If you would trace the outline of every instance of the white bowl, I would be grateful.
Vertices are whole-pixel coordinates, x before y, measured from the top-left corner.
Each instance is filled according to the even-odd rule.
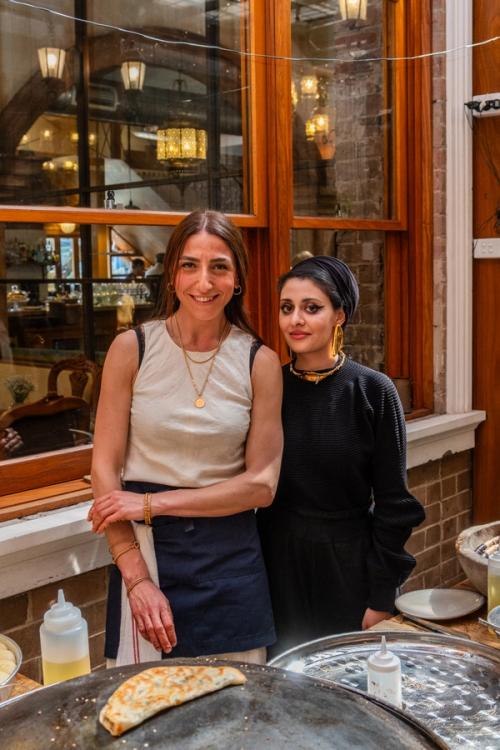
[[[7,700],[10,696],[13,689],[16,676],[22,662],[22,653],[20,648],[17,643],[7,636],[0,634],[0,643],[2,643],[15,655],[15,664],[13,667],[12,671],[4,681],[0,681],[0,702]]]

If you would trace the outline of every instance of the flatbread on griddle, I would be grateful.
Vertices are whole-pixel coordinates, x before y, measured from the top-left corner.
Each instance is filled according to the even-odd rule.
[[[241,671],[232,667],[176,666],[150,668],[133,676],[120,685],[110,697],[100,713],[99,719],[102,725],[114,736],[119,736],[162,710],[176,706],[230,685],[240,685],[246,682],[246,678]]]

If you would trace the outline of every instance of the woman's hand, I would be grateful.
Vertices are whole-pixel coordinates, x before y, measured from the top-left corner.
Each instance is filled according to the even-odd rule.
[[[92,528],[95,533],[102,533],[108,528],[110,524],[121,521],[144,520],[144,495],[120,490],[114,490],[95,499],[88,513],[88,520],[92,522]]]
[[[157,586],[150,580],[145,580],[135,586],[129,595],[129,602],[132,613],[140,633],[147,640],[157,649],[168,653],[176,646],[177,641],[171,608],[168,600]]]
[[[0,461],[11,457],[23,444],[23,440],[17,431],[12,428],[6,428],[1,435],[0,440]]]
[[[392,618],[392,613],[387,611],[379,611],[368,608],[365,611],[362,622],[362,630],[365,630],[371,627],[384,620]]]

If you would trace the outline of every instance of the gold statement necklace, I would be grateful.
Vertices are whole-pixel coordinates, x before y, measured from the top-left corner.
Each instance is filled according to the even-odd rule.
[[[184,346],[180,326],[176,316],[174,316],[175,323],[177,328],[180,345],[182,350],[186,366],[192,385],[194,391],[196,395],[194,402],[195,407],[202,408],[205,406],[206,402],[203,395],[214,365],[216,356],[219,352],[228,329],[228,322],[226,321],[219,339],[217,347],[214,353],[204,360],[198,360],[194,359],[189,355]],[[190,359],[195,364],[202,364],[210,362],[209,367],[201,388],[198,388],[189,363]]]
[[[289,366],[290,372],[300,379],[317,384],[321,381],[337,372],[344,364],[346,360],[346,356],[344,352],[339,353],[340,360],[334,368],[323,372],[319,372],[312,370],[296,370],[294,367],[293,361],[291,361]]]

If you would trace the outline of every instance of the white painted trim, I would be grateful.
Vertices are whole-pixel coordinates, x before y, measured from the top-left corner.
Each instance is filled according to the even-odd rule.
[[[0,524],[0,599],[7,597],[104,566],[111,562],[105,539],[97,536],[91,532],[89,523],[86,519],[90,502],[86,502],[69,508],[42,513],[37,515]]]
[[[473,448],[475,444],[475,429],[486,417],[486,412],[477,410],[462,414],[432,416],[407,423],[407,440],[408,444],[407,457],[407,468],[412,468],[426,463],[430,461],[438,460],[449,454],[462,452]]]
[[[472,251],[473,241],[472,224],[473,186],[472,163],[472,130],[467,118],[464,103],[472,98],[472,52],[462,48],[472,42],[472,0],[449,0],[446,4],[446,49],[461,48],[456,52],[449,53],[446,57],[446,136],[447,140],[446,193],[447,298],[446,303],[446,413],[458,414],[470,411],[472,407]]]
[[[86,518],[90,501],[78,505],[0,524],[0,599],[4,598],[104,566],[111,562],[105,539],[94,535]],[[474,444],[474,430],[485,417],[485,412],[475,411],[467,414],[434,416],[410,422],[407,426],[408,446],[408,468],[416,466],[431,460],[436,460],[451,452],[458,452],[472,448]]]

